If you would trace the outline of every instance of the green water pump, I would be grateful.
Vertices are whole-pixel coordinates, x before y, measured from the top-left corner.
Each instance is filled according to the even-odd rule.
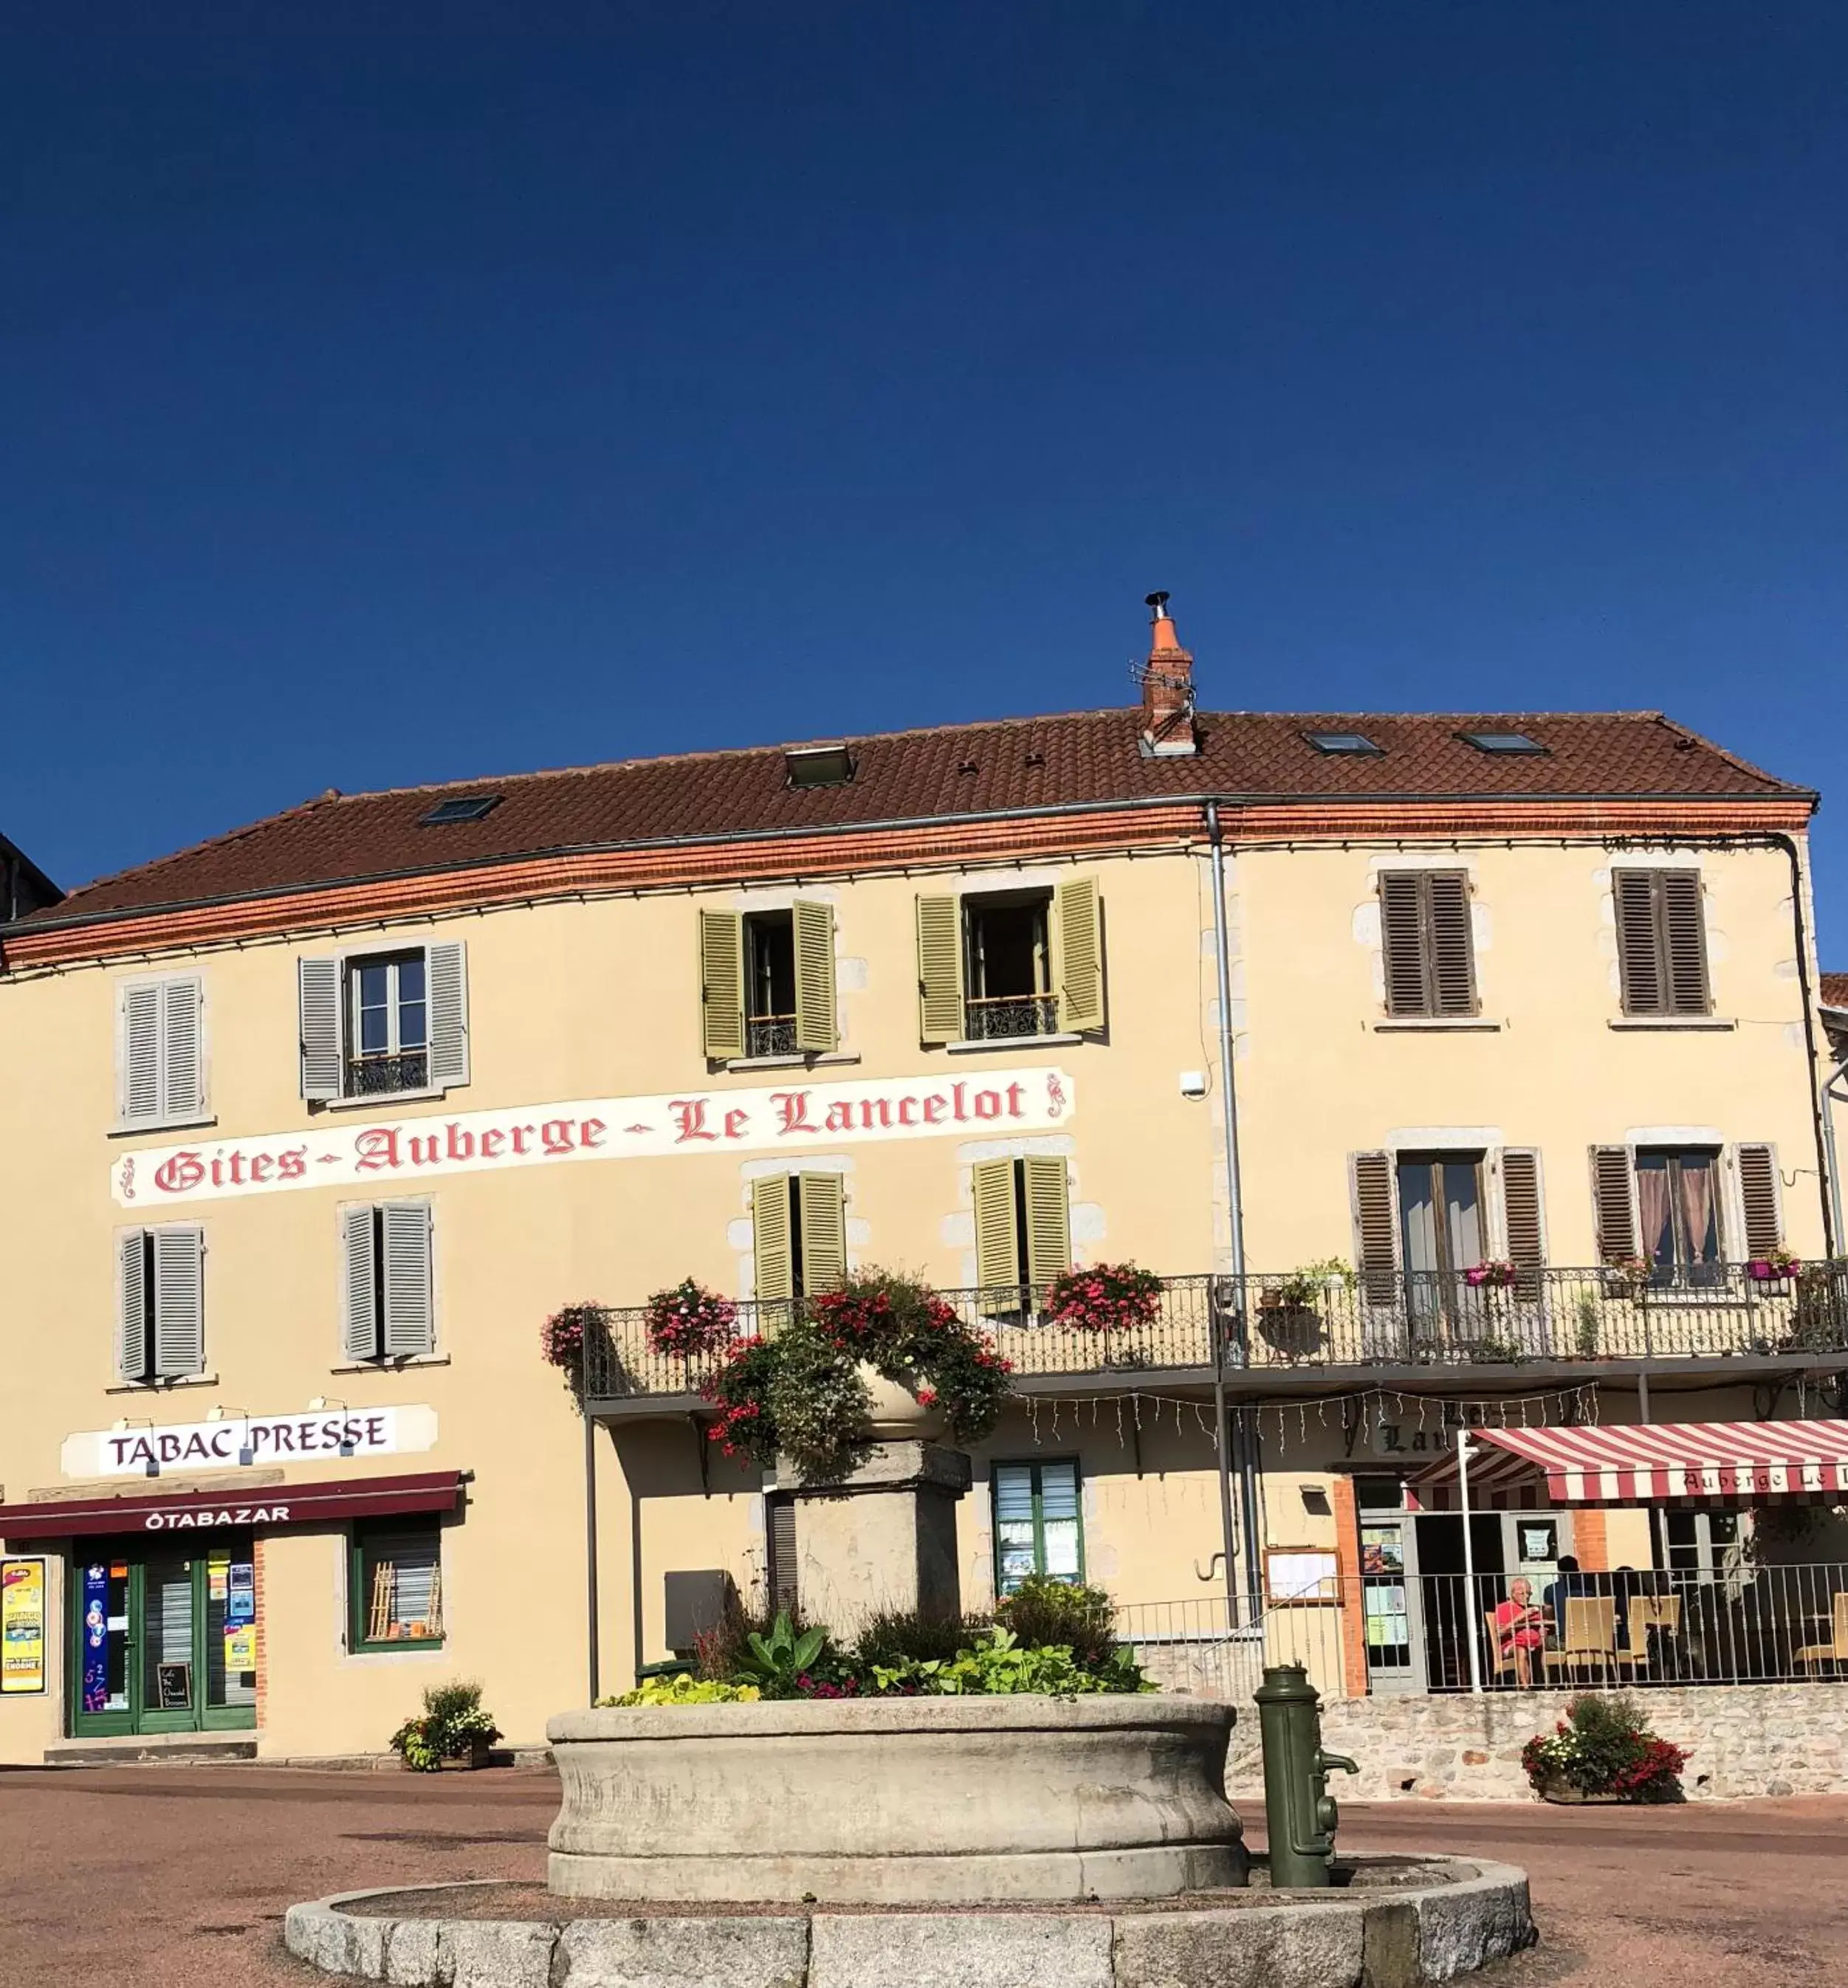
[[[1339,1809],[1327,1791],[1327,1775],[1331,1770],[1359,1772],[1354,1760],[1322,1750],[1318,1695],[1300,1663],[1268,1666],[1254,1697],[1259,1708],[1271,1882],[1274,1887],[1295,1888],[1329,1886]]]

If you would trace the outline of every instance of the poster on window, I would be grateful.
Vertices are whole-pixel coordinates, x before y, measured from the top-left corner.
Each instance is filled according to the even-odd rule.
[[[109,1568],[100,1563],[87,1564],[84,1568],[81,1644],[83,1662],[83,1709],[87,1712],[107,1710],[110,1696],[108,1677],[108,1621]]]
[[[42,1694],[47,1688],[46,1667],[46,1561],[41,1556],[0,1560],[0,1696]]]

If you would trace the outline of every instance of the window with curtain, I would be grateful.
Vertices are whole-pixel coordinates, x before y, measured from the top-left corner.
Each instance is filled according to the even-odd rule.
[[[992,1467],[995,1519],[997,1595],[1010,1594],[1028,1577],[1037,1574],[1074,1584],[1083,1581],[1082,1526],[1077,1461],[1068,1459],[1028,1462],[1000,1462]]]
[[[355,1651],[439,1642],[443,1637],[440,1528],[434,1523],[413,1529],[400,1525],[388,1531],[360,1528],[354,1536],[350,1594],[352,1618],[350,1647]]]
[[[1640,1253],[1650,1266],[1650,1283],[1657,1286],[1699,1287],[1718,1283],[1723,1275],[1718,1187],[1719,1155],[1714,1151],[1700,1149],[1638,1150],[1635,1164]]]

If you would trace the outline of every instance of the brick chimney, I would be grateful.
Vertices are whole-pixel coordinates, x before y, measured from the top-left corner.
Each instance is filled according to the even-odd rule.
[[[1167,610],[1168,593],[1159,590],[1146,597],[1152,617],[1152,645],[1147,661],[1139,673],[1142,690],[1143,725],[1140,743],[1144,756],[1188,756],[1199,750],[1195,728],[1192,654],[1180,646],[1174,623]]]

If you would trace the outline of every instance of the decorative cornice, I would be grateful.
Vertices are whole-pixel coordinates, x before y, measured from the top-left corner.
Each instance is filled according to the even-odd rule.
[[[469,867],[295,888],[208,903],[105,915],[79,923],[17,925],[4,935],[5,966],[12,971],[438,916],[553,899],[895,872],[1186,847],[1204,839],[1204,799],[1138,805],[693,843],[658,844],[536,855]],[[1230,847],[1483,837],[1535,840],[1640,837],[1688,840],[1774,832],[1802,833],[1812,811],[1806,799],[1587,800],[1220,802]]]

